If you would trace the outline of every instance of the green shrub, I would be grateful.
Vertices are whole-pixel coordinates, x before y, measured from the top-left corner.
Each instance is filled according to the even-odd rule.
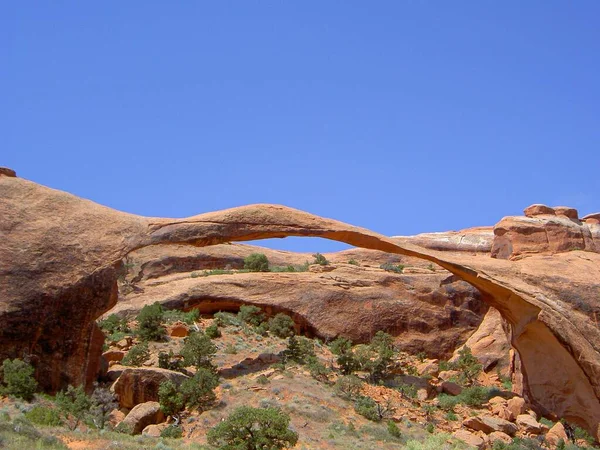
[[[137,333],[140,338],[145,341],[159,341],[163,339],[166,331],[162,324],[164,317],[163,307],[157,301],[153,304],[144,306],[137,316],[137,320],[138,324],[137,329]]]
[[[133,346],[127,353],[123,359],[122,358],[121,364],[127,366],[140,366],[150,358],[150,354],[149,349],[147,342],[143,342]]]
[[[205,329],[205,333],[209,338],[214,339],[218,338],[222,336],[222,334],[219,328],[216,323],[213,323],[213,324],[209,326]]]
[[[267,258],[265,254],[259,253],[252,253],[244,259],[244,268],[252,272],[269,272],[269,263]]]
[[[257,376],[256,382],[261,385],[266,385],[270,383],[270,381],[268,377],[263,374],[261,374],[258,378]]]
[[[260,307],[252,305],[242,305],[238,313],[238,316],[241,321],[249,324],[254,326],[258,326],[262,324],[265,320],[265,316]]]
[[[320,362],[316,356],[310,356],[306,358],[306,365],[312,377],[319,381],[324,382],[328,382],[328,376],[331,372],[330,369]]]
[[[298,440],[298,434],[289,429],[290,416],[277,409],[269,407],[262,409],[243,406],[238,408],[225,420],[210,430],[207,435],[209,444],[216,446],[221,449],[242,450],[251,450],[268,449],[273,450],[294,447]]]
[[[233,355],[238,353],[238,349],[237,349],[236,345],[232,344],[233,343],[228,343],[225,348],[224,351],[224,353]]]
[[[574,432],[574,436],[576,440],[580,439],[585,441],[588,445],[593,445],[595,440],[585,429],[579,427],[575,427]]]
[[[389,434],[393,437],[397,438],[401,438],[402,436],[401,430],[399,428],[395,422],[391,420],[389,420],[387,424],[387,429]]]
[[[58,426],[62,424],[62,421],[59,412],[55,409],[40,405],[36,405],[29,411],[24,414],[27,420],[33,423],[38,425],[49,426]]]
[[[0,394],[10,396],[14,396],[28,401],[32,400],[38,386],[37,382],[33,376],[34,372],[34,368],[26,362],[19,359],[10,360],[6,358],[3,362],[0,372],[0,378],[2,381],[2,385],[0,385]]]
[[[351,258],[348,262],[348,264],[358,266],[360,265],[356,260],[352,259]]]
[[[89,414],[90,418],[97,428],[104,429],[109,420],[111,412],[118,407],[118,403],[116,400],[115,394],[109,389],[98,387],[97,383],[91,397],[92,401],[92,405]]]
[[[179,310],[167,310],[163,312],[163,318],[166,322],[170,323],[180,321],[185,323],[191,325],[198,321],[200,314],[199,310],[193,309],[187,312]]]
[[[465,345],[459,352],[459,357],[457,361],[452,364],[452,368],[459,371],[460,373],[458,382],[463,385],[468,384],[472,384],[481,372],[482,370],[482,366],[478,359],[474,357],[469,347]]]
[[[218,375],[212,370],[202,367],[199,368],[194,376],[183,381],[180,388],[186,407],[190,408],[194,408],[201,411],[208,409],[212,404],[216,397],[214,390],[218,385]]]
[[[222,312],[220,311],[214,314],[215,323],[220,327],[229,326],[240,326],[242,323],[238,316],[232,313],[228,312]]]
[[[169,353],[163,352],[159,352],[158,357],[158,362],[159,368],[161,368],[176,371],[182,371],[183,367],[182,359],[176,358],[176,356],[171,349]]]
[[[364,396],[359,396],[356,400],[354,406],[355,411],[369,420],[377,422],[381,420],[380,414],[378,412],[378,403],[370,397]]]
[[[391,263],[385,263],[380,265],[380,268],[386,271],[388,271],[396,273],[403,273],[405,266],[401,264],[395,265]]]
[[[433,434],[435,430],[435,427],[433,423],[429,422],[428,422],[425,427],[426,431],[430,433],[431,434]]]
[[[98,325],[103,331],[107,335],[112,335],[116,333],[126,333],[130,332],[129,326],[126,318],[121,318],[115,314],[111,314],[105,319],[99,322]]]
[[[354,375],[347,375],[338,378],[334,386],[334,392],[339,396],[343,398],[350,399],[354,399],[359,397],[362,389],[363,384],[362,380]]]
[[[412,384],[408,384],[402,383],[396,388],[405,398],[411,399],[415,399],[417,397],[417,393],[418,389],[416,385]]]
[[[306,359],[312,356],[315,356],[314,345],[312,341],[306,338],[302,337],[297,337],[293,335],[288,338],[287,348],[283,351],[283,356],[286,361],[293,361],[302,364],[304,363]]]
[[[443,393],[438,396],[438,405],[442,410],[451,411],[458,403],[474,407],[480,407],[492,397],[498,394],[498,391],[494,388],[487,388],[480,386],[474,386],[472,387],[466,388],[457,396],[451,396]]]
[[[93,400],[87,396],[82,385],[76,388],[70,385],[67,389],[56,394],[55,401],[62,414],[67,420],[70,430],[75,430],[80,422],[89,412],[94,405]]]
[[[360,368],[360,361],[357,359],[352,351],[352,342],[344,337],[339,337],[330,344],[330,349],[335,356],[338,356],[336,361],[343,375],[349,375]]]
[[[282,313],[277,313],[273,318],[269,319],[268,323],[269,327],[269,332],[274,335],[280,338],[286,338],[294,334],[294,330],[293,332],[294,323],[293,319],[289,316]]]
[[[328,265],[330,263],[329,262],[325,257],[325,256],[319,253],[316,253],[312,255],[314,258],[314,264],[324,265]]]
[[[185,366],[193,366],[197,368],[204,368],[214,370],[212,359],[217,352],[217,348],[208,336],[201,332],[194,332],[185,338],[184,344],[180,352],[183,358],[183,362]]]
[[[164,438],[168,438],[177,439],[182,437],[183,433],[181,427],[178,426],[173,424],[171,424],[161,431],[160,437]]]
[[[166,416],[176,416],[181,411],[182,411],[185,405],[185,401],[183,395],[172,381],[168,380],[161,383],[159,387],[158,393],[160,408]]]

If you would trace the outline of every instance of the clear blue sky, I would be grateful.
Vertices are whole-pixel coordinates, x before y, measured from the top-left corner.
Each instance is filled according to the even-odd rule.
[[[159,1],[45,2],[3,2],[0,9],[0,165],[14,168],[20,176],[135,214],[179,217],[256,202],[280,203],[394,235],[495,224],[502,216],[518,214],[530,203],[563,204],[578,207],[583,214],[600,210],[600,2],[596,1],[529,1],[252,1],[172,2]],[[268,245],[298,250],[327,251],[341,247],[326,241],[290,240]]]

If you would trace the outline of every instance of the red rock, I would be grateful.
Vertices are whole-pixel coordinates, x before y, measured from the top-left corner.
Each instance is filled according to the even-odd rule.
[[[493,446],[493,442],[500,441],[506,444],[511,444],[513,440],[509,435],[503,432],[499,431],[493,431],[493,432],[489,434],[489,441]]]
[[[555,210],[552,208],[542,204],[534,204],[524,209],[524,215],[528,217],[532,217],[540,215],[555,215]]]
[[[574,208],[563,206],[559,206],[553,208],[557,216],[558,215],[562,215],[574,220],[578,220],[579,216],[578,211]]]
[[[546,442],[552,446],[557,446],[561,440],[565,443],[569,443],[569,439],[567,435],[564,427],[561,422],[558,422],[553,425],[545,436]]]
[[[160,368],[127,368],[122,373],[111,388],[118,397],[120,406],[122,407],[131,408],[138,404],[151,401],[158,401],[158,391],[160,384],[166,381],[171,381],[175,384],[178,385],[189,377],[182,373]]]
[[[142,434],[143,435],[156,438],[160,437],[162,432],[168,425],[165,423],[161,423],[159,424],[152,424],[147,426],[143,429]]]
[[[519,397],[514,397],[509,399],[507,403],[507,407],[515,418],[525,413],[526,411],[526,403],[524,399]]]
[[[485,449],[485,444],[484,440],[480,437],[473,433],[463,429],[459,429],[453,433],[453,437],[462,441],[466,443],[467,445],[472,446],[478,449]]]
[[[189,328],[188,325],[183,322],[179,321],[174,323],[168,327],[168,332],[169,336],[174,337],[184,337],[188,336],[189,332]]]
[[[111,362],[118,362],[122,360],[126,354],[126,352],[118,350],[110,350],[105,352],[101,355],[110,363]]]
[[[463,425],[471,429],[478,431],[482,431],[487,434],[491,433],[493,431],[501,431],[513,437],[518,430],[516,425],[506,420],[496,417],[488,415],[482,415],[480,416],[471,417],[463,421]]]
[[[462,391],[462,387],[457,384],[453,382],[448,381],[444,381],[441,385],[442,391],[443,392],[447,394],[455,396],[460,395]]]
[[[161,411],[159,402],[146,402],[137,405],[131,410],[119,425],[119,427],[123,427],[123,429],[132,434],[140,434],[148,425],[162,423],[165,419],[164,413]]]
[[[542,425],[538,422],[535,418],[528,414],[517,415],[516,422],[517,426],[518,425],[520,429],[527,433],[537,435],[542,433],[543,429]]]
[[[0,176],[15,177],[16,177],[16,172],[13,170],[8,168],[2,167],[0,167]]]

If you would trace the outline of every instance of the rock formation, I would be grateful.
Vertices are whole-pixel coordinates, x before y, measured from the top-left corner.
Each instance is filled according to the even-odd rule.
[[[600,255],[586,246],[577,250],[549,244],[549,251],[572,250],[551,255],[536,254],[514,261],[477,254],[431,250],[408,243],[399,244],[392,239],[366,230],[282,206],[270,205],[252,205],[180,219],[146,218],[115,211],[86,200],[12,176],[0,173],[0,315],[0,358],[32,355],[40,383],[48,390],[55,390],[69,383],[90,383],[97,374],[102,338],[93,321],[117,302],[117,279],[122,270],[122,259],[132,251],[149,245],[188,243],[199,247],[227,242],[290,236],[312,236],[341,241],[356,246],[425,259],[444,268],[477,288],[485,302],[497,309],[511,326],[513,347],[519,352],[531,402],[540,409],[580,424],[597,436],[600,432],[600,330],[595,319],[600,307]],[[560,233],[546,233],[549,241],[564,235]],[[514,248],[501,254],[514,255]]]

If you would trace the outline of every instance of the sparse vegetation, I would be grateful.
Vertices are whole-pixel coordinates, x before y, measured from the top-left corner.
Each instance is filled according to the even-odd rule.
[[[258,307],[253,305],[242,305],[238,313],[238,318],[243,322],[256,327],[261,325],[265,320],[265,315],[262,310]]]
[[[214,339],[218,338],[222,336],[222,334],[217,324],[213,323],[205,329],[205,333],[209,338]]]
[[[293,335],[294,331],[293,332],[294,323],[293,319],[289,316],[283,313],[278,313],[268,321],[269,332],[275,336],[282,338],[286,338]]]
[[[385,263],[380,265],[380,268],[386,271],[398,273],[403,273],[405,266],[401,264],[396,265],[392,263]]]
[[[41,405],[35,405],[33,408],[24,414],[26,419],[35,424],[45,426],[58,426],[62,424],[62,421],[59,413],[57,409]]]
[[[185,323],[191,325],[198,321],[200,314],[197,309],[193,309],[187,312],[179,310],[165,310],[163,313],[163,320],[169,323],[180,321]]]
[[[93,400],[87,396],[82,386],[76,387],[68,386],[67,390],[59,392],[56,396],[55,401],[70,430],[75,430],[81,421],[88,415],[90,410],[94,404]]]
[[[330,263],[329,262],[325,257],[325,256],[320,253],[316,253],[312,255],[314,259],[314,264],[323,265],[327,265]]]

